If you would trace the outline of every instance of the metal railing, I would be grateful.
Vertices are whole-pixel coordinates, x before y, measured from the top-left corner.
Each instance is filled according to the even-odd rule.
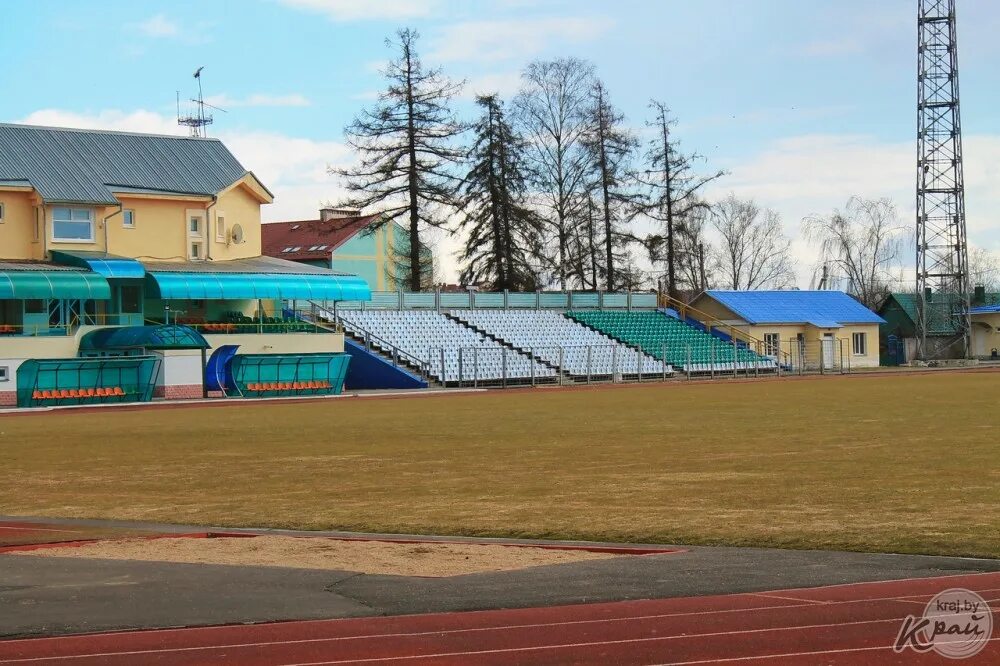
[[[330,325],[337,331],[348,334],[362,344],[368,352],[377,352],[389,360],[395,367],[419,374],[424,379],[432,379],[426,363],[421,359],[386,340],[372,333],[364,327],[346,319],[334,308],[329,308],[324,304],[307,301],[308,309],[294,309],[296,315],[319,326]]]
[[[67,322],[28,324],[12,324],[6,323],[0,324],[0,336],[35,337],[72,337],[81,326],[119,326],[134,322],[139,315],[135,314],[101,313],[95,313],[82,316],[74,316]]]
[[[734,325],[723,321],[687,303],[671,297],[664,293],[659,295],[659,301],[678,312],[682,321],[686,322],[689,318],[702,325],[711,336],[716,329],[731,339],[745,344],[748,348],[757,350],[765,349],[769,346],[764,341],[741,330]],[[784,353],[779,347],[774,354],[768,354],[775,357],[779,364],[788,364],[791,359],[780,357]]]
[[[479,292],[475,291],[445,292],[438,290],[426,292],[409,292],[401,291],[374,291],[369,301],[342,301],[335,307],[347,310],[396,310],[419,309],[431,310],[464,309],[556,309],[560,310],[583,309],[654,309],[658,306],[656,294],[649,292],[615,292],[593,291],[581,292],[563,291],[511,292]]]
[[[633,381],[637,379],[667,378],[673,375],[673,369],[668,363],[656,360],[642,354],[630,355],[626,347],[610,345],[535,346],[524,348],[499,344],[490,346],[465,346],[456,348],[429,346],[422,361],[428,372],[439,381],[450,386],[502,386]]]

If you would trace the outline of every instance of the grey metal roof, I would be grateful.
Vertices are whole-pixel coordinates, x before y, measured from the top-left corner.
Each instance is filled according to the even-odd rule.
[[[140,263],[150,272],[216,273],[265,273],[307,275],[342,275],[346,276],[352,274],[266,256],[224,261],[193,261],[171,262],[155,261],[139,259]]]
[[[48,203],[116,204],[112,189],[133,188],[173,193],[212,195],[227,187],[248,173],[219,140],[119,132],[55,128],[0,123],[0,181],[27,181]]]
[[[35,272],[43,271],[74,272],[84,272],[84,269],[70,266],[60,265],[48,262],[34,261],[26,261],[0,260],[0,271],[7,271],[18,272],[22,271]]]

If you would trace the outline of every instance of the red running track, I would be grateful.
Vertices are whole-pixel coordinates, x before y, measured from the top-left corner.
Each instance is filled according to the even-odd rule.
[[[905,615],[922,613],[924,604],[937,592],[956,586],[978,591],[992,606],[997,626],[1000,607],[1000,572],[741,594],[508,610],[111,633],[0,642],[0,664],[64,665],[72,666],[152,664],[159,665],[324,666],[338,664],[410,665],[613,664],[820,664],[836,665],[957,663],[931,653],[919,655],[911,650],[897,655],[890,649]],[[960,664],[1000,663],[1000,629],[982,653]]]

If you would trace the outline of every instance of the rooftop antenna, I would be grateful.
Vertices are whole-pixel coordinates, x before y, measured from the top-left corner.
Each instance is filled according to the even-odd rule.
[[[179,90],[177,94],[177,121],[179,125],[189,127],[191,137],[204,138],[206,135],[205,127],[213,123],[213,117],[206,112],[206,107],[225,112],[225,110],[204,102],[201,77],[203,65],[194,72],[193,76],[198,82],[198,97],[189,99],[196,105],[194,114],[180,116]]]

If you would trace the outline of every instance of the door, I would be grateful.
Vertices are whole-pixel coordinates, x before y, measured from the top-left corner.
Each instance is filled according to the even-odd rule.
[[[833,333],[824,333],[822,340],[822,358],[824,370],[832,370],[834,366],[835,350]]]

